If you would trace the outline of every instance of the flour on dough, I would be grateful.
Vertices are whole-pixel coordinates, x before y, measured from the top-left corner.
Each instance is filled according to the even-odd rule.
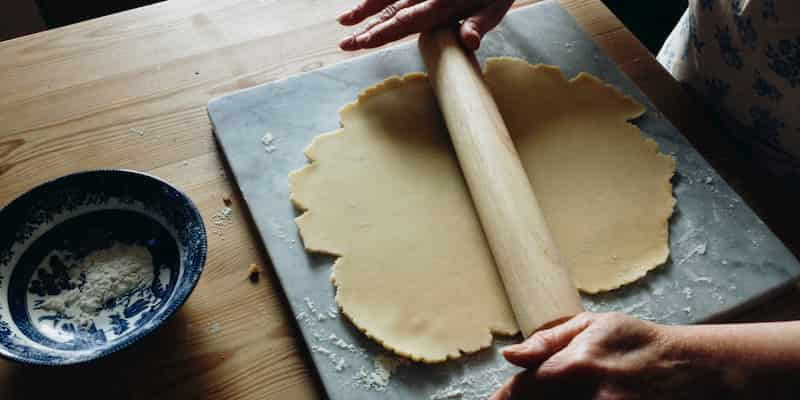
[[[361,94],[358,101],[343,108],[340,114],[343,129],[318,136],[305,152],[311,163],[289,176],[292,200],[304,213],[296,219],[306,250],[337,255],[332,278],[337,288],[336,300],[345,315],[364,333],[396,353],[419,361],[439,362],[490,346],[493,334],[513,334],[518,331],[430,87],[423,73],[390,78]],[[532,66],[518,59],[489,59],[485,77],[509,128],[559,249],[580,289],[591,292],[613,289],[638,278],[667,258],[667,222],[674,204],[669,180],[674,170],[674,160],[658,153],[656,144],[626,121],[641,115],[645,109],[613,88],[584,73],[568,82],[556,67]]]

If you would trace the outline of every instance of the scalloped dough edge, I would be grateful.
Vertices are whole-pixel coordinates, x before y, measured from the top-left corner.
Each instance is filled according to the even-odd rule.
[[[302,175],[309,173],[318,167],[318,162],[310,153],[318,139],[328,136],[344,134],[344,127],[341,122],[341,115],[356,107],[362,102],[385,91],[400,87],[409,82],[428,81],[427,73],[414,72],[399,76],[392,76],[362,91],[356,100],[343,106],[339,112],[341,129],[317,135],[303,152],[310,163],[289,173],[290,199],[294,205],[302,214],[295,218],[296,223],[311,212],[295,194],[291,188]],[[410,353],[392,346],[370,332],[367,328],[360,324],[357,317],[350,314],[340,301],[335,275],[336,265],[346,256],[330,249],[309,247],[304,243],[304,248],[308,251],[337,257],[333,265],[330,280],[337,289],[335,300],[338,308],[358,330],[390,352],[413,361],[432,364],[460,358],[466,355],[475,353],[492,346],[495,336],[514,336],[520,331],[506,332],[496,328],[489,328],[486,333],[486,340],[480,343],[477,349],[460,349],[456,352],[448,353],[444,358],[428,358]],[[560,67],[546,64],[531,64],[524,60],[512,57],[493,57],[486,60],[484,73],[493,67],[494,63],[503,61],[520,63],[533,70],[544,70],[550,73],[556,73],[571,85],[586,80],[610,90],[614,95],[627,100],[633,105],[638,106],[639,111],[626,117],[629,122],[646,113],[646,107],[621,91],[616,86],[604,82],[592,74],[581,72],[572,78],[567,80]],[[669,255],[668,247],[662,260],[652,267],[635,274],[628,275],[624,282],[612,287],[586,288],[579,288],[582,292],[593,294],[614,290],[638,280],[665,263]],[[666,178],[664,188],[673,200],[669,214],[673,215],[676,201],[672,194],[671,180]],[[675,174],[675,159],[659,152],[657,144],[654,148],[656,155],[673,161],[669,178]],[[646,141],[655,143],[654,139],[643,136],[641,131],[637,126],[636,128]],[[304,229],[298,229],[302,241]]]

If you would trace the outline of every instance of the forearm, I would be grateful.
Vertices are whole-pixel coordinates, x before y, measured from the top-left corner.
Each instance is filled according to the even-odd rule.
[[[685,368],[704,371],[711,385],[720,384],[723,390],[738,398],[796,398],[800,389],[800,321],[787,322],[746,324],[679,326],[664,327],[666,340],[672,341],[675,351],[674,358],[682,362]]]

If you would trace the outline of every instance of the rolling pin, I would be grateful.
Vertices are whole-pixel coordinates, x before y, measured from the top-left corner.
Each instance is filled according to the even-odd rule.
[[[538,330],[553,326],[583,311],[579,296],[568,271],[561,261],[560,256],[513,143],[499,111],[485,82],[474,54],[463,49],[453,29],[444,28],[421,34],[419,41],[420,52],[427,68],[430,82],[445,120],[459,163],[520,330],[525,338]]]

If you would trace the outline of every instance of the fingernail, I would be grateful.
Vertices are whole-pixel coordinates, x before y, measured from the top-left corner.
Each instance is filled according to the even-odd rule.
[[[338,18],[336,19],[340,22],[346,22],[350,21],[353,17],[354,12],[356,11],[356,7],[354,7],[340,14]]]
[[[354,49],[355,41],[355,37],[352,35],[350,35],[341,40],[339,44],[340,48],[344,50],[350,50]]]
[[[519,353],[524,351],[526,347],[522,344],[515,344],[513,345],[506,346],[502,348],[501,347],[501,352],[506,354],[513,353]]]

